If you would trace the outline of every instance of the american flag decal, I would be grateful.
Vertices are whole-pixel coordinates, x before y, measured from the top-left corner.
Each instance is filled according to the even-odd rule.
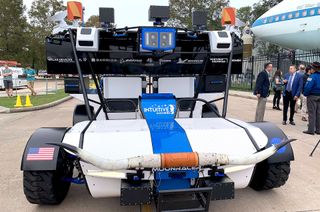
[[[43,147],[39,148],[29,148],[26,161],[38,161],[53,160],[54,153],[55,149],[54,147]]]

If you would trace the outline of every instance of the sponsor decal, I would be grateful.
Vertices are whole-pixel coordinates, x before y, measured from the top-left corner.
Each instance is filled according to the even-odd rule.
[[[203,60],[190,60],[188,59],[182,60],[180,57],[177,63],[178,64],[202,64],[203,62]]]
[[[117,59],[113,59],[101,58],[102,59],[96,58],[92,58],[91,61],[94,62],[118,62],[118,60]]]
[[[154,168],[153,167],[152,172],[158,172],[169,171],[167,172],[174,171],[198,171],[201,169],[198,167],[190,167],[192,168],[184,167],[181,167],[177,168]]]
[[[167,63],[171,63],[173,61],[171,60],[160,59],[159,62],[160,64]]]
[[[153,129],[160,130],[174,130],[175,125],[174,122],[170,121],[160,121],[158,122],[149,122],[149,127]]]
[[[41,147],[39,148],[29,148],[26,160],[29,161],[44,161],[53,160],[54,153],[55,149],[54,147]]]
[[[75,61],[71,58],[59,58],[47,57],[47,61],[51,62],[66,63],[72,63]]]
[[[181,153],[192,152],[191,146],[185,131],[174,119],[176,110],[176,101],[174,98],[173,94],[146,94],[142,96],[141,107],[147,122],[150,132],[153,150],[153,153],[157,154],[168,153]]]
[[[117,59],[99,58],[91,58],[91,62],[96,63],[101,63],[105,62],[116,63],[124,64],[129,63],[141,63],[144,61],[141,59]],[[74,59],[72,58],[54,58],[50,56],[48,58],[47,56],[47,61],[51,62],[66,63],[74,63]],[[81,62],[85,62],[89,59],[85,58],[79,58],[79,61]]]
[[[144,111],[144,113],[155,113],[157,115],[173,115],[175,112],[175,106],[172,104],[160,104],[160,105],[158,104],[154,104],[149,107],[143,109]]]
[[[145,62],[141,59],[120,59],[96,58],[91,58],[91,62],[94,63],[108,63],[133,64],[143,64],[143,63],[148,66],[153,66],[155,65],[155,61],[154,61],[150,58],[145,61]],[[193,65],[200,65],[204,63],[204,60],[192,60],[186,59],[182,60],[180,57],[178,60],[174,60],[160,59],[158,63],[161,65],[161,64],[170,63],[182,64]],[[72,58],[54,58],[50,56],[46,58],[48,62],[69,63],[74,63],[74,59]],[[228,58],[210,58],[211,63],[228,63]],[[85,62],[89,59],[85,58],[79,58],[80,63],[81,62]],[[240,59],[233,59],[232,62],[242,62],[242,60]]]
[[[142,59],[120,59],[119,63],[120,61],[120,64],[129,63],[142,63],[143,62]]]
[[[228,63],[228,60],[230,59],[224,58],[210,58],[210,61],[213,63]]]
[[[210,61],[213,63],[228,63],[229,59],[227,58],[210,58]],[[242,60],[240,59],[232,59],[232,61],[233,63],[238,62],[242,62]]]

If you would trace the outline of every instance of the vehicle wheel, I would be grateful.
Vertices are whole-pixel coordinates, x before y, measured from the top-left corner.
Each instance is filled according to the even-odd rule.
[[[290,162],[284,162],[272,164],[268,164],[267,161],[263,161],[256,166],[253,177],[250,184],[250,187],[258,191],[265,190],[269,190],[275,188],[281,187],[285,184],[289,177],[290,171]]]
[[[33,204],[48,205],[54,205],[59,204],[63,201],[67,194],[70,186],[70,182],[63,181],[64,178],[72,178],[73,170],[73,166],[72,162],[68,159],[63,160],[62,154],[59,154],[59,157],[57,170],[53,171],[23,171],[23,178],[24,192],[26,197],[29,202]]]

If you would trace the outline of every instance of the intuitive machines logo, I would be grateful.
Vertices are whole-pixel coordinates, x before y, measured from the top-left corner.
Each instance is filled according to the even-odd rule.
[[[153,113],[157,115],[173,115],[175,112],[175,106],[172,104],[154,104],[149,107],[145,108],[144,109],[144,113]]]

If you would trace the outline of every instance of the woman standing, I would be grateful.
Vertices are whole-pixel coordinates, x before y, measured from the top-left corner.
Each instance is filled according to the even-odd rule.
[[[281,110],[279,106],[280,105],[280,101],[282,92],[283,84],[282,74],[281,70],[277,70],[274,75],[273,78],[273,88],[274,92],[273,105],[273,109],[280,110]]]

